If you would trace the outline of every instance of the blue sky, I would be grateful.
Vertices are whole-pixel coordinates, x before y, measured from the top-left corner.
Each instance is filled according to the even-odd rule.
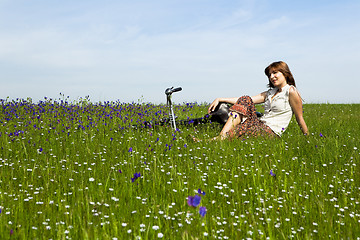
[[[10,0],[0,0],[0,98],[32,98],[34,102],[47,97],[60,99],[60,92],[74,100],[89,95],[92,101],[112,101],[131,102],[140,100],[144,102],[165,103],[166,99],[164,92],[167,87],[181,86],[184,90],[173,94],[173,102],[210,102],[216,97],[235,97],[243,95],[254,95],[266,90],[267,80],[263,69],[272,62],[282,60],[288,63],[293,73],[299,90],[307,103],[359,103],[360,80],[357,71],[360,65],[360,0],[326,1],[229,0],[225,1],[206,0],[154,0],[150,1],[80,0],[34,0],[30,1]]]

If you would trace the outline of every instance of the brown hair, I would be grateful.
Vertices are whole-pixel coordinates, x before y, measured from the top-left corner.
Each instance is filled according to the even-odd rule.
[[[277,61],[279,62],[274,62],[269,65],[265,70],[265,73],[269,80],[269,82],[268,86],[272,88],[274,88],[274,86],[270,80],[270,78],[271,72],[276,71],[280,71],[284,76],[286,80],[287,84],[292,85],[296,87],[295,81],[293,76],[288,66],[285,62],[281,61]]]

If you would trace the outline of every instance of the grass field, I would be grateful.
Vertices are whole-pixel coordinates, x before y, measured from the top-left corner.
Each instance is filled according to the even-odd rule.
[[[56,100],[48,99],[35,103],[30,100],[1,100],[0,117],[0,239],[240,239],[355,239],[360,237],[360,151],[360,104],[304,104],[304,117],[311,135],[302,136],[294,118],[281,139],[247,138],[218,142],[192,142],[188,136],[193,135],[203,139],[216,136],[222,127],[215,123],[198,126],[179,126],[179,130],[175,132],[168,126],[156,126],[152,128],[132,128],[133,125],[166,117],[168,110],[166,105],[112,102],[91,103],[87,98],[72,102],[68,98]],[[208,108],[205,104],[185,103],[175,106],[174,110],[179,119],[202,117]]]

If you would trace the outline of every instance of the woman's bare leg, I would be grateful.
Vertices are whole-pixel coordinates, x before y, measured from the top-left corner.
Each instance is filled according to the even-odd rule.
[[[234,129],[238,124],[240,124],[247,119],[247,118],[240,114],[233,112],[231,112],[229,117],[227,121],[221,131],[219,136],[209,139],[210,141],[215,140],[223,140],[227,138],[228,137],[227,133]],[[192,137],[195,142],[200,142],[201,140],[194,137]]]
[[[242,123],[242,122],[244,118],[243,116],[237,113],[233,112],[231,112],[229,117],[221,132],[219,137],[221,140],[227,138],[227,133],[234,129],[238,124]]]

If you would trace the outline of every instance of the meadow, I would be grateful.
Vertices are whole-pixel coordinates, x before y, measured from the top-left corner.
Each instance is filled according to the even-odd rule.
[[[30,99],[0,100],[0,239],[290,239],[360,239],[360,175],[359,162],[360,104],[304,104],[304,117],[311,134],[303,136],[293,117],[288,129],[281,138],[272,139],[243,137],[229,141],[193,142],[189,135],[204,139],[216,136],[222,127],[216,123],[193,126],[180,125],[175,132],[170,125],[141,126],[144,121],[156,121],[168,116],[168,106],[148,103],[92,102],[87,97],[75,100],[63,97],[55,100],[46,98],[35,103]],[[203,103],[184,103],[173,106],[178,119],[188,119],[205,116],[207,105]]]

